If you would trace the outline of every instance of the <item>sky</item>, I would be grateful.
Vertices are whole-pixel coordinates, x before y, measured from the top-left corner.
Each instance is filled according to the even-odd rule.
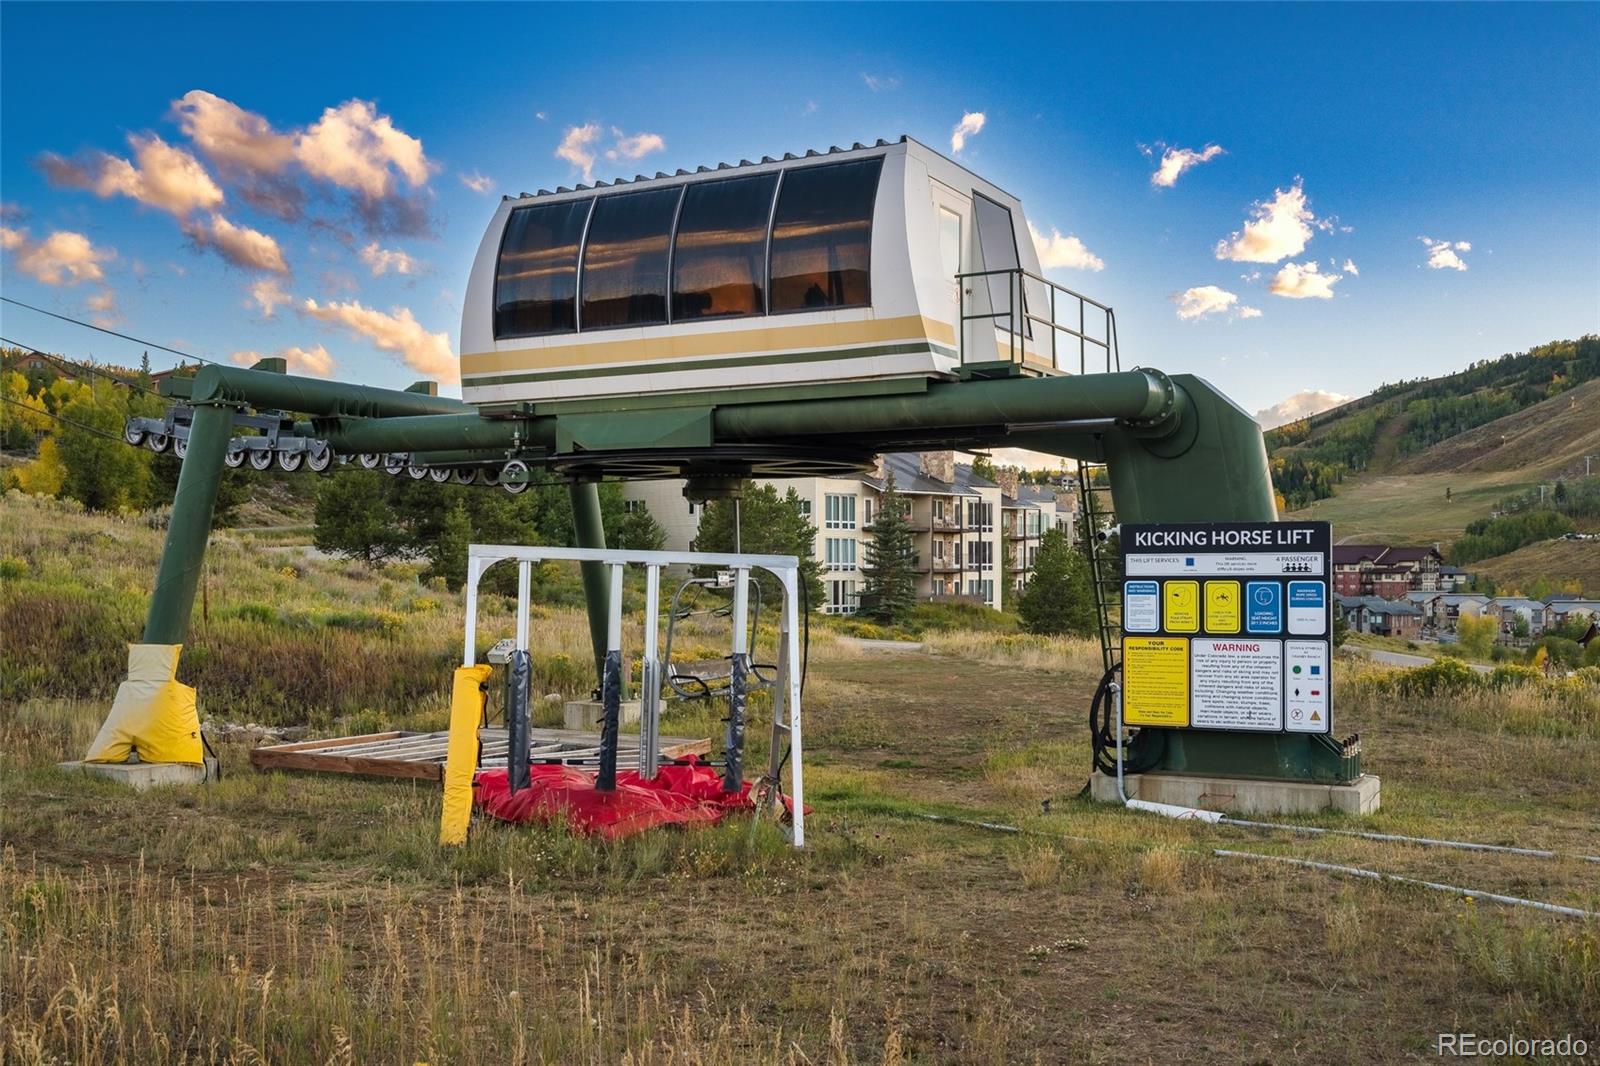
[[[261,355],[285,355],[292,371],[397,388],[425,376],[453,383],[464,281],[500,195],[911,134],[1020,197],[1052,278],[1116,307],[1123,363],[1202,375],[1268,422],[1303,414],[1392,381],[1449,372],[1473,361],[1600,329],[1600,5],[849,5],[70,5],[0,3],[0,281],[7,296],[209,358],[248,364]],[[0,304],[0,335],[37,348],[135,365],[142,347]]]

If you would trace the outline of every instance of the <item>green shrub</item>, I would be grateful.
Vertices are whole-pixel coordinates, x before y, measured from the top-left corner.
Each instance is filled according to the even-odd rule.
[[[17,580],[27,576],[29,568],[27,561],[19,557],[11,556],[0,558],[0,579],[7,580]]]
[[[1484,684],[1483,676],[1459,659],[1444,657],[1430,664],[1405,671],[1399,675],[1394,684],[1396,694],[1408,698],[1422,698],[1466,692],[1479,688]]]
[[[1487,685],[1492,689],[1499,690],[1531,684],[1538,684],[1543,678],[1541,671],[1534,667],[1523,665],[1503,665],[1495,668],[1488,676]]]
[[[980,632],[1013,633],[1018,631],[1019,623],[1016,615],[998,611],[979,603],[963,602],[919,603],[906,622],[906,628],[915,633],[931,630],[970,630]]]

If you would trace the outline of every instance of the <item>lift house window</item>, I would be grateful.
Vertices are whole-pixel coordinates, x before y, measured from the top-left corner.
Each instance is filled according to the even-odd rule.
[[[497,263],[495,337],[501,339],[664,324],[695,319],[870,306],[871,230],[882,159],[872,158],[768,173],[523,207],[510,212]]]

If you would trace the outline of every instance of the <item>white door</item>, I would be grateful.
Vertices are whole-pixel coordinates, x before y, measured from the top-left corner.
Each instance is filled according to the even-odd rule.
[[[949,341],[953,348],[958,346],[957,338],[962,328],[960,287],[955,275],[971,269],[972,259],[966,245],[971,214],[971,200],[969,196],[930,178],[940,259],[939,270],[942,298],[939,304],[939,318],[950,326]],[[967,313],[974,313],[969,301]]]

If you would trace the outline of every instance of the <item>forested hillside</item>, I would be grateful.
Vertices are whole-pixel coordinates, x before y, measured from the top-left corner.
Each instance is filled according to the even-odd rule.
[[[1290,510],[1332,495],[1347,475],[1373,470],[1388,470],[1455,437],[1546,402],[1600,376],[1600,336],[1590,334],[1575,340],[1555,341],[1523,352],[1480,361],[1453,375],[1387,384],[1365,397],[1313,417],[1281,426],[1266,433],[1275,485]],[[1547,428],[1568,436],[1594,430],[1580,415]],[[1538,448],[1544,454],[1560,442],[1547,438]]]

